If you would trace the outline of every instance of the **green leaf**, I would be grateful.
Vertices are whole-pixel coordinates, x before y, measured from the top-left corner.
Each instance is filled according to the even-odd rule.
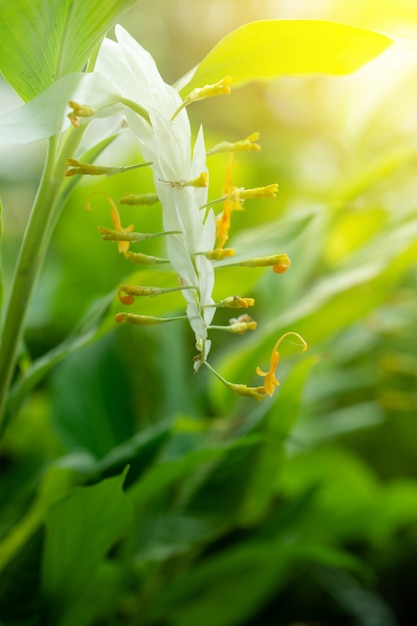
[[[80,593],[85,585],[100,565],[108,551],[122,535],[131,522],[132,510],[129,501],[121,489],[126,475],[125,470],[121,475],[108,479],[90,487],[76,487],[48,512],[46,520],[46,532],[44,556],[42,566],[42,589],[47,608],[52,607],[52,612],[57,609],[61,615],[62,608]]]
[[[2,260],[2,207],[2,203],[0,198],[0,319],[2,319],[2,312],[4,293],[3,277]]]
[[[197,87],[217,82],[226,75],[233,77],[233,86],[240,86],[254,80],[266,80],[288,75],[295,75],[317,73],[340,75],[351,73],[378,55],[392,43],[391,39],[384,35],[368,30],[328,21],[316,20],[261,20],[244,25],[222,39],[209,53],[197,67],[187,87],[187,92]]]
[[[59,623],[59,626],[86,626],[97,623],[99,618],[109,621],[116,609],[120,594],[123,580],[123,571],[119,564],[111,561],[101,562],[94,572],[88,579],[80,592],[73,600]],[[96,600],[100,598],[99,602]]]
[[[0,15],[0,69],[8,81],[25,102],[29,100],[67,73],[81,71],[89,58],[98,46],[110,27],[124,11],[134,4],[135,0],[54,0],[3,0]]]
[[[93,345],[85,347],[70,356],[59,367],[53,377],[53,391],[52,420],[61,438],[70,449],[86,449],[98,458],[105,456],[109,451],[132,435],[134,431],[133,423],[134,417],[130,403],[130,388],[124,367],[124,363],[117,344],[115,335],[109,335]]]
[[[42,522],[45,518],[46,512],[53,504],[65,495],[68,491],[79,479],[79,473],[69,468],[58,468],[51,466],[45,473],[43,477],[36,497],[27,512],[19,522],[0,540],[0,572],[21,551],[23,550],[25,545],[39,528]]]

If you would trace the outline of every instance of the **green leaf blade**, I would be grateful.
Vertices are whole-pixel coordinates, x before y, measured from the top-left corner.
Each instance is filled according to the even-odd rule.
[[[328,21],[318,20],[260,20],[242,26],[221,40],[209,53],[197,67],[191,81],[187,86],[187,91],[205,84],[214,83],[229,74],[233,79],[233,86],[241,86],[253,80],[268,80],[288,75],[301,75],[315,73],[342,75],[353,72],[385,50],[393,42],[390,38],[377,32]]]
[[[46,514],[46,539],[42,569],[42,586],[45,599],[50,607],[58,607],[62,604],[71,603],[105,557],[108,551],[127,529],[132,520],[132,509],[128,500],[121,488],[126,475],[126,470],[121,475],[108,479],[89,487],[75,487]]]
[[[87,2],[80,0],[5,0],[2,4],[0,15],[0,69],[6,79],[25,102],[30,100],[60,78],[70,72],[81,71],[89,58],[100,43],[108,30],[121,14],[134,4],[136,0],[94,0]]]

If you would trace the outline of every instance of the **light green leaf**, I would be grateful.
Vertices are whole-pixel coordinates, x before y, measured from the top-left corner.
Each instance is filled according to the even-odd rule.
[[[0,69],[8,81],[24,101],[30,100],[57,80],[70,72],[81,71],[89,58],[111,26],[124,11],[134,4],[136,0],[46,0],[3,0],[0,15]]]
[[[222,39],[209,53],[197,67],[187,87],[187,92],[197,87],[217,82],[226,75],[233,77],[233,86],[240,86],[254,80],[269,80],[280,76],[316,73],[339,75],[351,73],[378,55],[392,43],[391,39],[384,35],[368,30],[328,21],[316,20],[261,20],[244,25]],[[187,77],[181,86],[186,84]]]
[[[45,547],[42,568],[42,589],[48,608],[56,607],[60,615],[65,604],[70,603],[82,589],[84,584],[90,579],[112,545],[119,539],[130,523],[132,514],[131,505],[122,490],[126,470],[121,475],[108,479],[90,487],[76,487],[63,499],[54,506],[47,514]]]

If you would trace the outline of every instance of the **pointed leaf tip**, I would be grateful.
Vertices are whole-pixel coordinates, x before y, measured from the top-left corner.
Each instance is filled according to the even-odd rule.
[[[225,37],[214,47],[197,67],[189,82],[182,90],[186,92],[204,84],[214,82],[226,74],[233,76],[233,88],[257,80],[269,80],[286,75],[298,75],[316,73],[335,75],[344,75],[355,71],[377,56],[392,44],[392,39],[384,34],[335,22],[320,20],[261,20],[249,23],[237,29]]]

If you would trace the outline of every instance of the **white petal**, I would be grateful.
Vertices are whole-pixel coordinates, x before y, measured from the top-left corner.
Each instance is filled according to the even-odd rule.
[[[65,76],[43,92],[16,110],[0,116],[0,140],[12,143],[27,143],[54,135],[63,131],[70,123],[65,114],[70,111],[67,101],[72,100],[95,107],[110,107],[100,113],[108,115],[121,111],[121,107],[116,103],[120,96],[116,91],[109,87],[106,79],[98,73],[73,73]]]

